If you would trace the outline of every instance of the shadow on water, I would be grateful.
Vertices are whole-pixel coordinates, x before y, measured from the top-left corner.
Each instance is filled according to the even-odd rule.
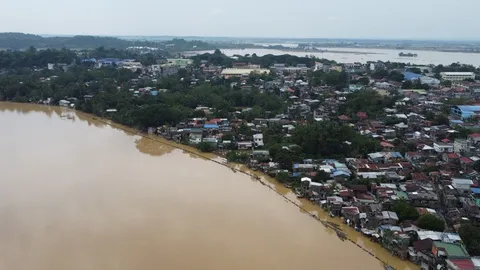
[[[152,156],[159,156],[170,153],[176,148],[163,144],[161,144],[147,137],[139,137],[141,138],[135,140],[136,148],[142,153],[148,154]]]

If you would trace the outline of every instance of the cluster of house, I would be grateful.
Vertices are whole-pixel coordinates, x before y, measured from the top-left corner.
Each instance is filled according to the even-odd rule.
[[[411,221],[400,222],[398,214],[390,207],[398,200],[404,200],[416,208],[420,216],[428,214],[433,215],[458,229],[461,221],[467,219],[480,221],[479,205],[480,199],[480,188],[476,187],[476,182],[470,179],[453,177],[449,172],[437,171],[428,173],[418,172],[414,163],[397,152],[369,153],[368,158],[348,158],[345,163],[337,160],[305,160],[292,166],[292,176],[300,177],[304,188],[301,195],[326,208],[330,215],[342,217],[345,223],[355,228],[374,241],[378,242],[392,253],[404,259],[408,259],[420,265],[422,269],[436,269],[439,264],[448,266],[441,269],[479,269],[480,259],[470,256],[457,233],[436,232],[421,229]],[[332,180],[320,183],[311,180],[321,171],[328,174]],[[367,184],[359,184],[351,179],[370,180]]]

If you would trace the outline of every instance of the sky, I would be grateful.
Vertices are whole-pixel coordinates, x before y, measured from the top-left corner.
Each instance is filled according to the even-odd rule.
[[[480,40],[480,27],[480,0],[352,0],[177,0],[0,0],[0,32],[20,32],[36,34],[75,35],[148,36],[161,36],[165,35],[180,36],[247,37],[314,38],[407,39]]]

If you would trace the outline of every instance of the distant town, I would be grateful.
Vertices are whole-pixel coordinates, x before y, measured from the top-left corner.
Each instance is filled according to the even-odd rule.
[[[298,198],[305,198],[323,207],[330,216],[339,218],[398,257],[416,263],[423,269],[480,269],[480,67],[458,63],[447,65],[411,65],[404,63],[373,61],[365,63],[341,63],[309,56],[301,57],[289,55],[225,55],[210,42],[176,40],[163,41],[161,50],[150,43],[130,44],[124,48],[109,47],[66,49],[37,49],[33,46],[16,50],[0,50],[0,100],[58,106],[90,113],[142,131],[219,155],[224,161],[245,164],[252,170],[271,176],[294,192]],[[193,55],[184,52],[201,47],[213,52]]]

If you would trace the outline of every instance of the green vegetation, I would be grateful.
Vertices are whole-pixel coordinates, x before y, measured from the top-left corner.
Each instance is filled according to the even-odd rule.
[[[301,151],[305,156],[307,158],[341,158],[355,156],[380,150],[378,143],[379,142],[359,134],[352,128],[346,125],[331,121],[322,121],[324,122],[315,123],[299,126],[296,128],[291,138],[291,142],[300,146]]]
[[[90,36],[81,36],[81,35],[65,37],[44,37],[37,35],[18,33],[0,33],[0,49],[4,49],[19,50],[26,49],[32,46],[37,48],[46,49],[59,49],[63,48],[74,49],[91,49],[99,47],[122,49],[132,46],[138,46],[153,47],[167,50],[171,52],[175,52],[191,50],[212,50],[216,48],[216,46],[202,41],[189,41],[182,39],[178,39],[158,41],[150,41],[128,40],[112,37]]]
[[[467,249],[467,250],[471,256],[480,256],[480,225],[479,223],[475,223],[468,221],[470,222],[463,222],[459,230],[459,234]]]
[[[64,50],[43,50],[37,51],[34,47],[30,47],[27,51],[0,51],[0,68],[10,69],[29,68],[36,67],[41,68],[45,68],[48,63],[61,63],[70,64],[76,61],[77,58],[75,52],[68,50],[62,49]]]
[[[250,154],[242,152],[234,151],[229,151],[226,155],[227,161],[230,162],[237,162],[239,163],[246,162],[250,156],[248,155]]]
[[[377,79],[388,79],[394,81],[400,82],[404,80],[404,75],[398,71],[394,70],[390,71],[387,69],[380,68],[382,69],[378,69],[374,70],[372,74],[371,73],[372,78]]]
[[[424,214],[418,219],[417,224],[420,228],[434,231],[443,232],[445,228],[445,224],[443,220],[431,214]]]
[[[375,91],[368,90],[370,91],[360,91],[352,93],[347,96],[347,101],[339,107],[339,113],[344,114],[348,116],[352,116],[361,111],[366,112],[367,116],[375,118],[380,115],[384,113],[384,108],[392,107],[398,99],[398,96],[390,97],[385,97],[380,95]]]
[[[324,59],[318,59],[310,57],[300,57],[286,54],[284,55],[273,55],[269,54],[260,57],[255,54],[251,55],[235,55],[238,59],[233,59],[225,55],[217,48],[214,53],[206,53],[194,56],[191,58],[194,60],[195,64],[199,65],[203,61],[208,61],[208,64],[228,67],[232,67],[233,63],[238,62],[248,63],[252,64],[259,65],[263,68],[269,68],[275,64],[281,63],[290,66],[295,66],[299,64],[304,64],[309,67],[314,65],[315,61],[326,62],[332,62]]]
[[[313,86],[327,85],[334,86],[338,89],[341,89],[346,87],[347,82],[348,78],[348,73],[344,72],[333,71],[326,73],[322,71],[316,71],[312,73],[311,84]]]
[[[200,151],[205,152],[211,152],[215,150],[215,149],[210,143],[206,142],[202,142],[197,145],[199,146],[197,146]]]
[[[24,49],[33,46],[39,48],[71,48],[75,49],[88,48],[93,48],[103,46],[117,48],[125,48],[134,44],[132,42],[111,37],[80,36],[64,37],[42,37],[37,35],[18,33],[0,33],[0,48],[15,49]]]
[[[397,200],[393,202],[391,209],[391,211],[396,212],[401,222],[402,221],[407,220],[411,220],[413,221],[418,219],[419,215],[419,214],[415,207],[411,206],[406,200]]]

